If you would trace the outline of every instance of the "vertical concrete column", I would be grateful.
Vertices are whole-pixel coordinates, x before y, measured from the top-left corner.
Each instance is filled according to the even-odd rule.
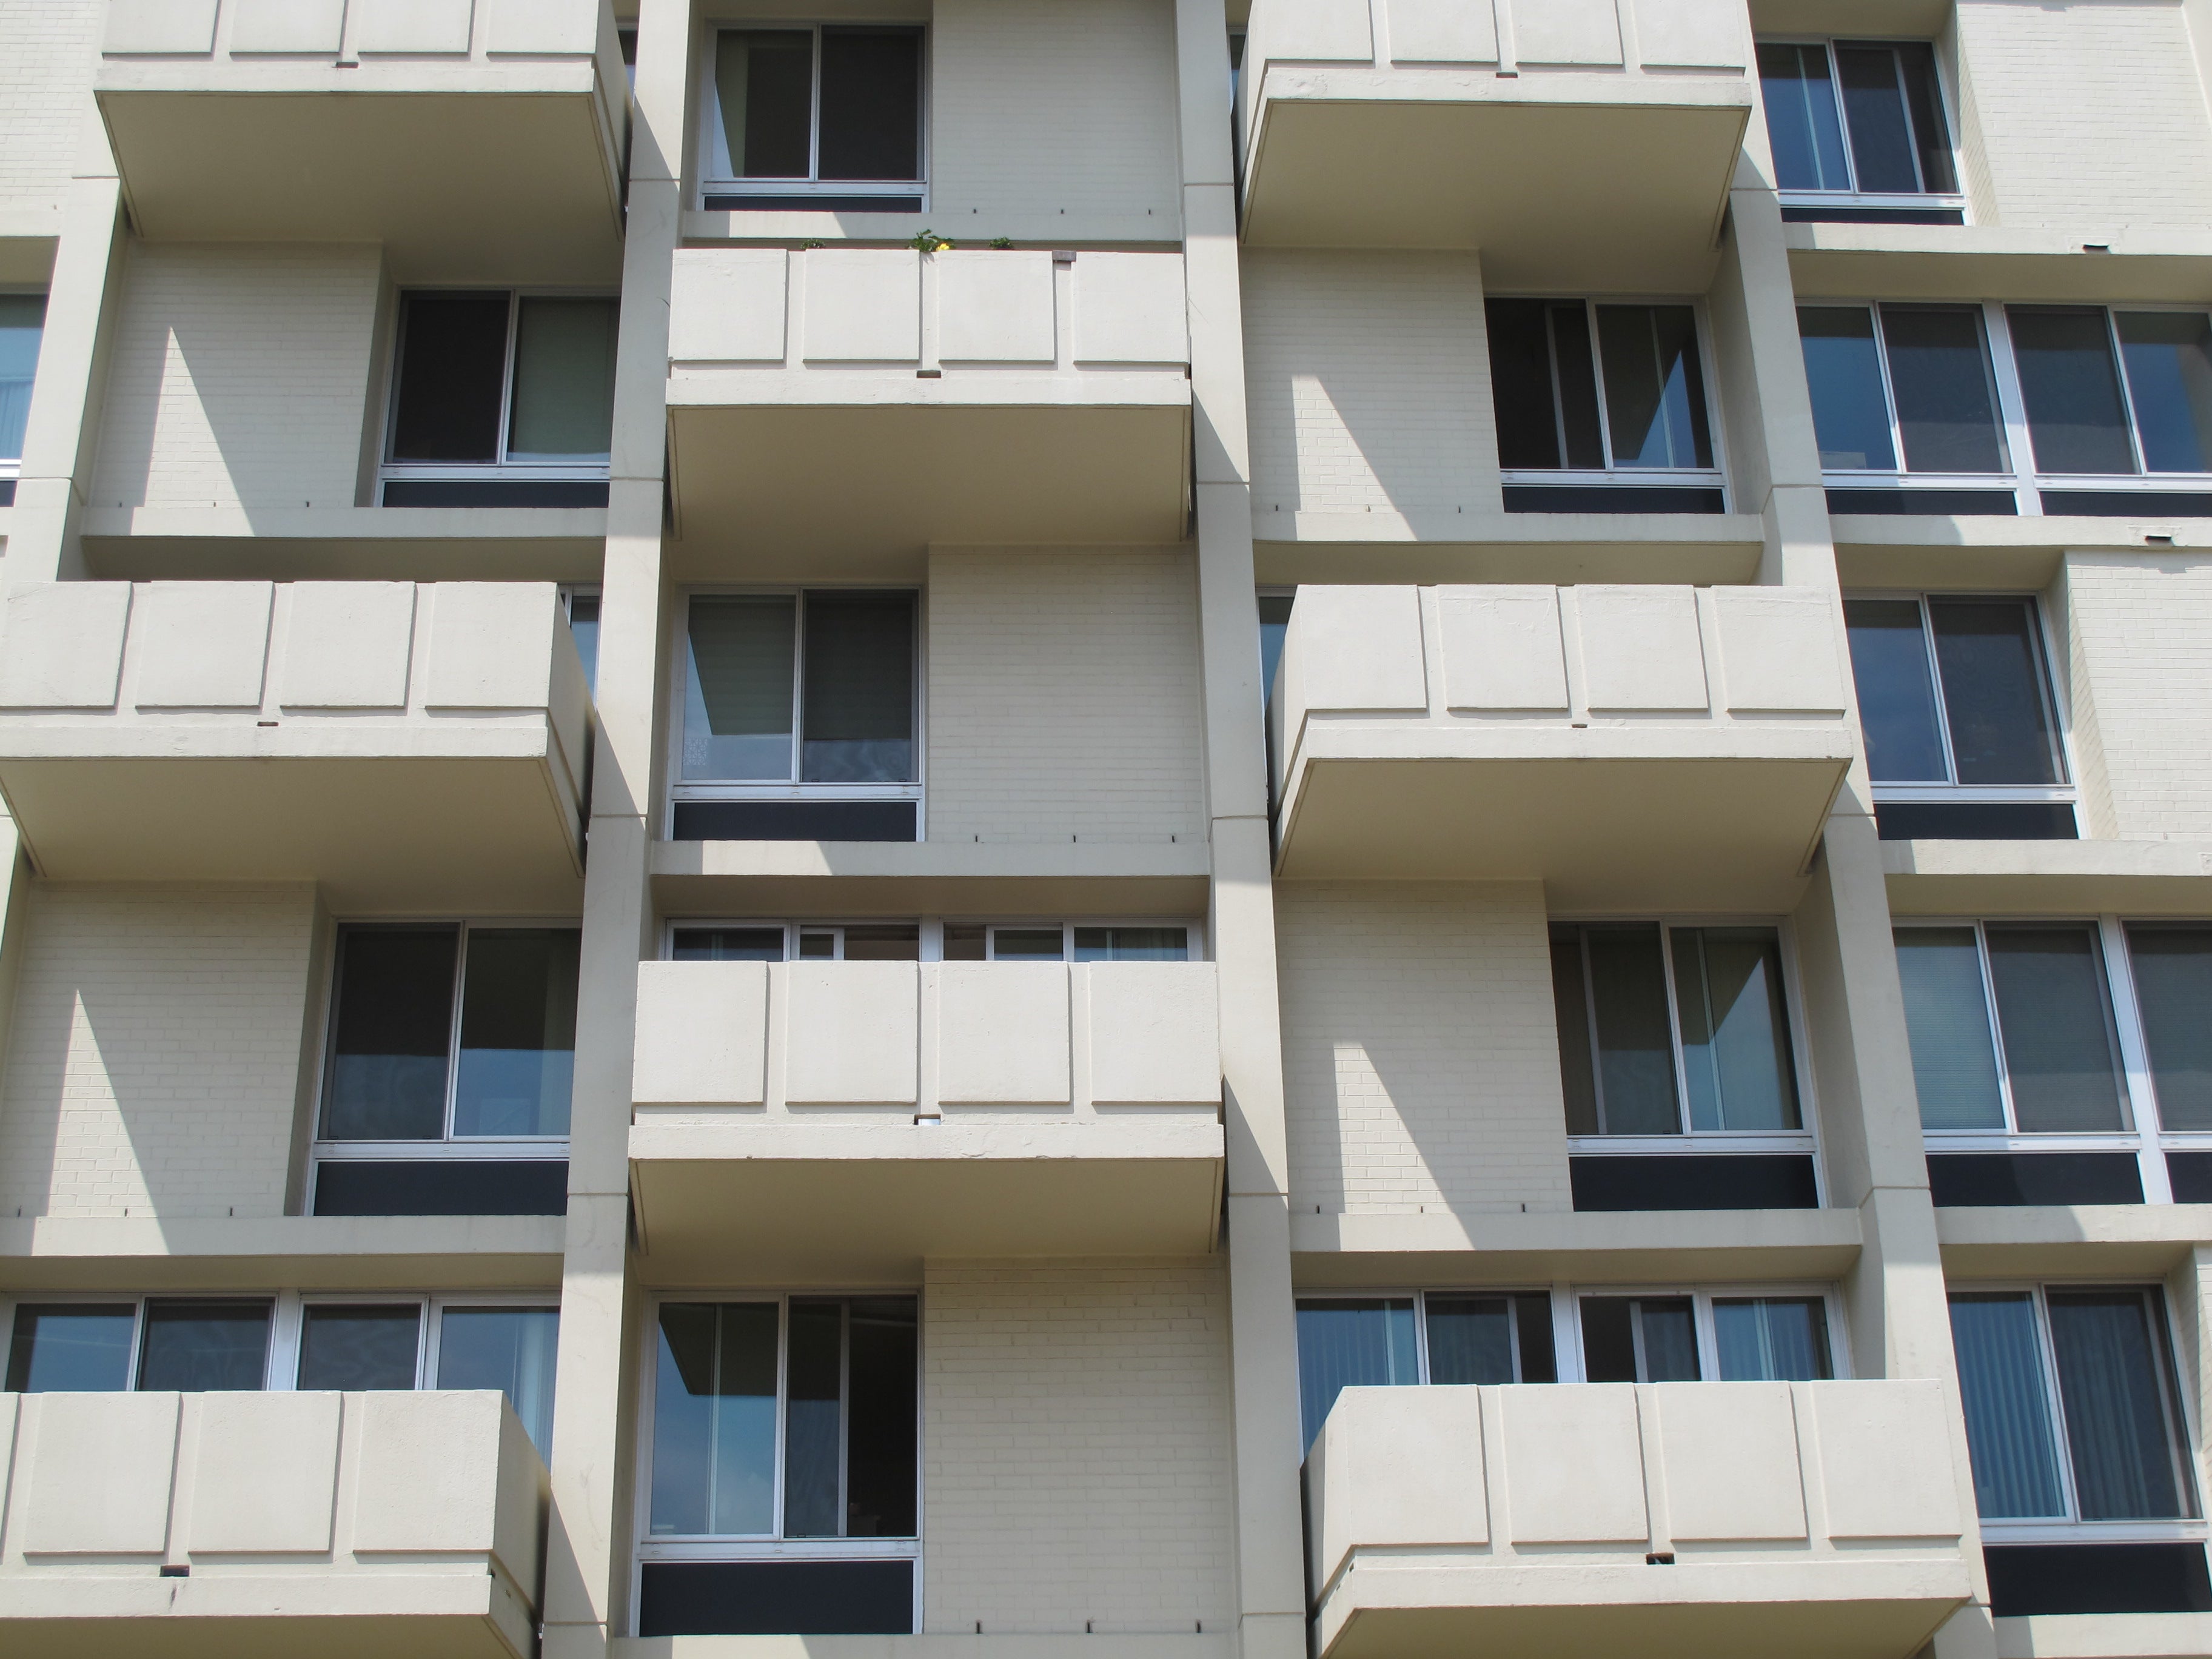
[[[570,1154],[568,1214],[554,1436],[544,1650],[547,1659],[599,1656],[627,1623],[632,1464],[623,1450],[634,1389],[627,1150],[637,969],[653,927],[648,862],[659,772],[657,716],[664,608],[662,544],[668,296],[681,208],[681,164],[691,27],[690,0],[645,0],[641,9],[598,670],[596,745],[589,829]]]
[[[1228,1145],[1227,1224],[1231,1316],[1235,1546],[1240,1652],[1291,1659],[1305,1652],[1295,1328],[1290,1268],[1286,1151],[1246,421],[1225,16],[1221,0],[1176,0],[1182,197],[1194,404],[1194,473],[1214,948],[1218,975]]]

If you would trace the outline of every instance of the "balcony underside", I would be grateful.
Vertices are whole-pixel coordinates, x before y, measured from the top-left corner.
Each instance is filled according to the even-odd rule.
[[[529,1652],[533,1618],[527,1606],[490,1575],[420,1569],[337,1580],[300,1574],[254,1573],[210,1577],[204,1565],[189,1580],[161,1579],[151,1562],[126,1577],[57,1576],[39,1583],[16,1580],[0,1590],[0,1646],[27,1659],[515,1659]]]

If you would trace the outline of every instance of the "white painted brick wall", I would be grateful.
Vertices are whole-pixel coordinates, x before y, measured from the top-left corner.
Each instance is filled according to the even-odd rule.
[[[266,1217],[283,1212],[310,979],[314,894],[307,885],[211,887],[55,884],[34,886],[0,1109],[0,1216],[217,1216]]]
[[[933,552],[928,594],[927,838],[934,841],[1114,842],[1195,840],[1204,836],[1194,576],[1188,554],[1180,550],[992,550]]]
[[[374,246],[155,246],[136,242],[130,250],[91,499],[94,507],[149,506],[352,507],[355,503],[379,294],[380,253]]]
[[[1180,185],[1173,0],[937,0],[931,16],[932,223],[945,234],[959,237],[961,218],[1006,215],[1066,216],[1070,237],[1078,236],[1086,218],[1152,218],[1163,240],[1180,238]]]
[[[1415,884],[1285,883],[1275,890],[1292,1211],[1296,1212],[1412,1212],[1425,1206],[1476,1212],[1563,1211],[1571,1208],[1545,900],[1540,883]]]
[[[1083,1632],[1089,1620],[1097,1633],[1227,1632],[1232,1616],[1228,1313],[1225,1274],[1218,1261],[933,1264],[927,1272],[925,1300],[925,1632]]]
[[[2212,127],[2179,0],[2049,0],[2029,5],[2013,0],[1961,0],[1956,10],[1959,47],[1998,222],[2009,227],[2200,227],[2212,216]]]
[[[0,0],[0,205],[12,209],[58,208],[65,192],[88,120],[94,118],[90,94],[106,0]]]
[[[1474,255],[1405,252],[1246,252],[1242,260],[1254,501],[1257,513],[1399,511],[1498,512],[1501,505],[1480,264]]]
[[[2075,720],[2076,757],[2094,834],[2142,839],[2212,839],[2212,560],[2183,555],[2069,553],[2063,581],[2054,592],[2063,610]]]

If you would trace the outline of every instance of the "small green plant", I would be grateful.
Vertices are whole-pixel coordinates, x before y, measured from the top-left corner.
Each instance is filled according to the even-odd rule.
[[[988,245],[991,248],[998,250],[1008,250],[1012,248],[1013,243],[1010,237],[1001,236],[991,239]]]
[[[926,228],[912,239],[911,246],[921,252],[929,253],[952,249],[957,246],[951,239],[940,236],[932,229]]]
[[[801,245],[802,251],[809,251],[823,247],[826,244],[823,241],[818,240],[803,241]]]

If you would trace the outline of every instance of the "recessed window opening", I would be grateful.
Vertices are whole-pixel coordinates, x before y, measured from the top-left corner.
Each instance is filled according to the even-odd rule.
[[[1951,136],[1934,49],[1927,41],[1812,40],[1759,42],[1757,51],[1762,101],[1785,217],[1964,222]]]
[[[1810,1381],[1838,1376],[1831,1346],[1829,1313],[1826,1294],[1771,1295],[1700,1291],[1626,1293],[1607,1290],[1582,1291],[1576,1299],[1581,1380],[1592,1382],[1650,1382],[1684,1381]]]
[[[1395,1295],[1300,1297],[1296,1310],[1304,1440],[1310,1449],[1338,1395],[1345,1387],[1432,1384],[1489,1384],[1558,1382],[1551,1294],[1540,1291],[1437,1291]]]
[[[15,1306],[6,1376],[7,1391],[22,1393],[149,1390],[191,1392],[258,1390],[267,1385],[274,1298],[267,1297],[158,1297],[128,1300],[99,1299],[20,1303]]]
[[[293,1383],[301,1390],[442,1389],[499,1389],[506,1395],[542,1456],[550,1453],[556,1364],[559,1311],[556,1304],[435,1297],[307,1299],[301,1310]]]
[[[1884,475],[2003,475],[2010,470],[1980,307],[1883,303],[1878,306],[1802,306],[1797,314],[1824,471]]]
[[[705,207],[723,210],[919,211],[924,204],[923,31],[918,27],[875,24],[823,25],[720,30],[707,71],[702,161]]]
[[[46,300],[43,294],[0,294],[0,507],[12,503],[21,462],[36,368],[42,339]]]

